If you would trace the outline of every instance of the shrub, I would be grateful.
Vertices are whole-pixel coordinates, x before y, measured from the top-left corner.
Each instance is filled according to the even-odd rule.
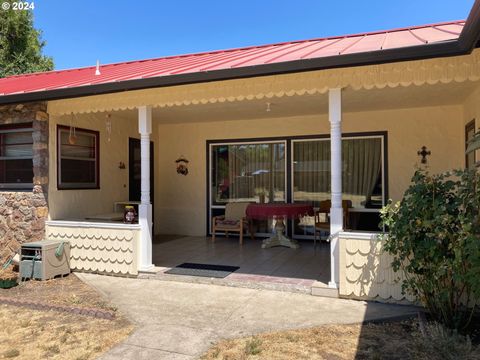
[[[480,299],[480,188],[480,174],[472,170],[457,170],[437,175],[432,175],[420,170],[414,174],[411,185],[400,202],[395,204],[390,203],[381,212],[382,222],[388,230],[388,235],[384,236],[385,244],[384,249],[395,258],[392,264],[394,271],[402,271],[405,276],[402,286],[403,292],[414,296],[425,305],[427,309],[435,319],[450,328],[462,330],[468,325],[475,310],[476,299]]]

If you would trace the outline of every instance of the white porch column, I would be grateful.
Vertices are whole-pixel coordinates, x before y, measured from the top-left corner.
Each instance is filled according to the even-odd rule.
[[[329,287],[338,288],[339,280],[339,249],[338,232],[343,229],[342,189],[342,141],[341,122],[342,118],[341,97],[341,88],[329,89],[329,114],[330,130],[331,152],[331,199],[330,226],[330,230],[331,274],[331,279],[329,283]]]
[[[152,126],[152,111],[150,106],[140,106],[138,109],[138,124],[141,142],[141,203],[139,206],[139,223],[141,227],[141,237],[139,249],[140,250],[139,267],[139,271],[151,271],[154,266],[152,263],[152,207],[150,199],[150,137]]]

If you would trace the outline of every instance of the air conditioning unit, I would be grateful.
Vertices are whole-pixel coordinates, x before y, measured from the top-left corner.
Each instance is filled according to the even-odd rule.
[[[70,273],[70,268],[69,264],[70,258],[70,244],[67,242],[47,240],[22,244],[20,255],[20,277],[23,279],[37,279],[44,280],[53,278],[57,276],[63,276]]]

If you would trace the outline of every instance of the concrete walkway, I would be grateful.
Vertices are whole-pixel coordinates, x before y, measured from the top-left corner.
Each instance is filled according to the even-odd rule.
[[[267,331],[312,327],[324,324],[339,323],[355,323],[367,320],[386,318],[415,312],[414,308],[404,306],[317,297],[309,295],[277,291],[259,290],[211,285],[194,284],[166,281],[122,278],[88,274],[77,274],[81,279],[101,292],[136,324],[137,328],[131,336],[102,356],[102,360],[119,359],[195,359],[205,352],[208,348],[220,339],[245,336]]]

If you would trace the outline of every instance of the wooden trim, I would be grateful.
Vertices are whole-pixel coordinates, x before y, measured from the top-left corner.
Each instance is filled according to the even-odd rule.
[[[468,145],[468,132],[473,130],[475,134],[476,124],[475,125],[476,120],[474,119],[473,119],[465,125],[465,131],[464,129],[465,139],[465,150],[467,149]],[[468,154],[465,154],[465,168],[468,168]],[[474,166],[476,162],[476,151],[473,151],[474,162]]]
[[[26,123],[8,124],[4,124],[0,125],[0,158],[2,158],[0,161],[25,160],[32,160],[32,174],[33,172],[33,131],[33,122],[24,122]],[[26,132],[30,132],[32,136],[32,143],[14,144],[10,145],[31,145],[32,149],[32,156],[27,158],[12,157],[10,158],[3,158],[1,149],[3,148],[3,137],[1,135],[8,134],[17,133],[15,132],[3,132],[6,130],[20,130],[24,129]],[[0,192],[17,191],[29,191],[33,189],[33,177],[31,183],[0,183]],[[4,162],[1,166],[5,166]]]
[[[74,127],[76,132],[92,134],[95,136],[95,149],[96,175],[95,184],[90,186],[84,187],[66,187],[60,184],[60,171],[61,167],[60,165],[61,159],[60,154],[61,142],[59,138],[60,132],[62,130],[66,130],[70,131],[71,126],[57,125],[56,134],[56,154],[57,160],[56,164],[57,166],[56,170],[57,174],[57,190],[100,190],[100,131]]]

